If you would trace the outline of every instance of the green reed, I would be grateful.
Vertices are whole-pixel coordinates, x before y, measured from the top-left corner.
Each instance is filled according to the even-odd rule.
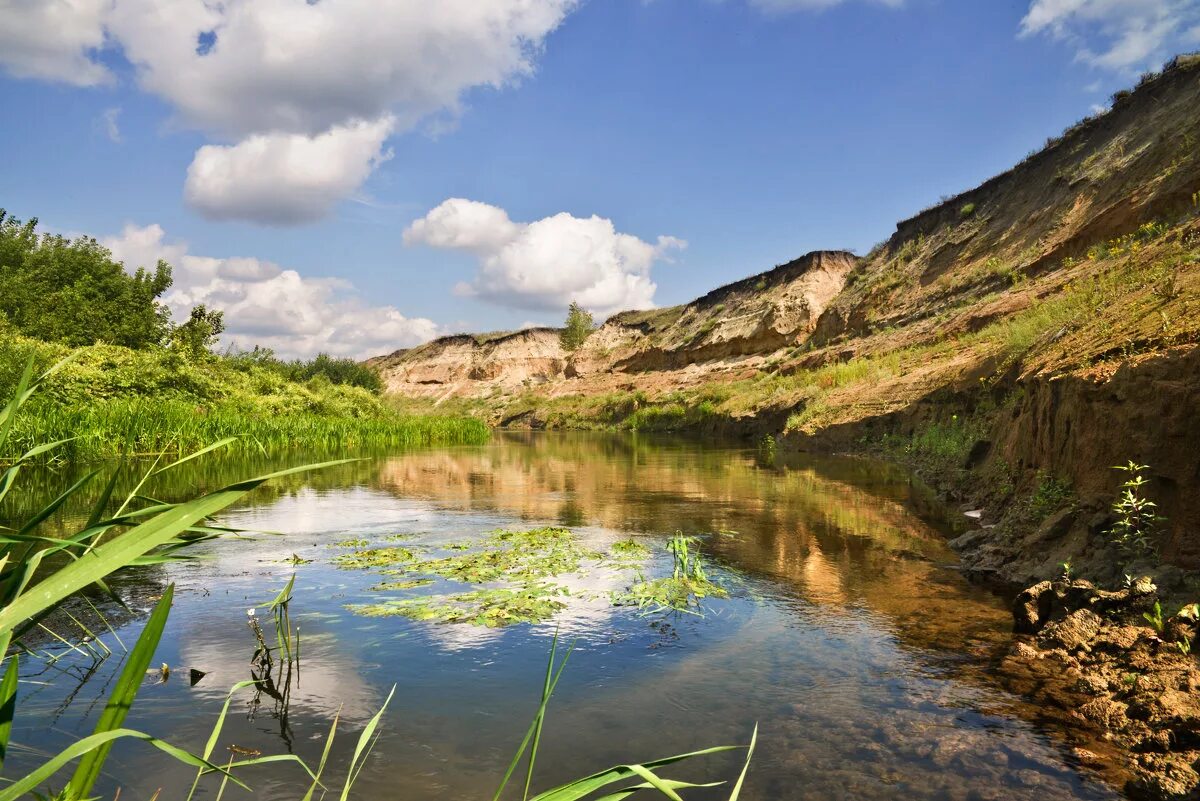
[[[7,439],[0,446],[0,461],[9,461],[42,442],[69,440],[53,454],[57,459],[83,461],[126,455],[188,452],[220,439],[238,437],[234,448],[256,452],[275,453],[293,449],[318,450],[359,450],[379,448],[413,448],[440,445],[483,444],[490,436],[487,425],[474,418],[427,416],[405,416],[389,413],[370,417],[330,416],[298,411],[269,414],[239,405],[202,405],[184,400],[135,397],[100,400],[84,405],[29,404],[14,424]]]

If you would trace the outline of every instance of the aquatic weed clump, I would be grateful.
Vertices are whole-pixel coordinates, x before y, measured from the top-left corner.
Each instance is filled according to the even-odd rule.
[[[566,586],[553,580],[560,576],[581,573],[589,563],[600,565],[606,554],[583,546],[574,532],[557,526],[524,530],[494,530],[481,543],[451,543],[440,547],[437,553],[421,559],[408,548],[396,547],[358,551],[337,557],[334,561],[344,567],[380,568],[383,574],[396,577],[371,588],[383,592],[414,589],[432,584],[437,579],[471,585],[497,585],[441,595],[393,598],[381,602],[348,606],[354,612],[369,616],[401,616],[416,620],[471,624],[492,627],[547,620],[566,606],[559,598],[571,594]]]
[[[446,595],[391,600],[381,603],[350,607],[356,612],[368,617],[389,616],[402,616],[414,620],[448,623],[466,623],[493,628],[519,623],[534,623],[549,619],[567,605],[557,597],[571,594],[567,588],[554,583],[538,583],[512,588],[487,588]]]
[[[410,549],[396,546],[371,549],[362,549],[339,555],[333,559],[333,563],[340,567],[349,568],[389,567],[401,563],[412,561],[416,559],[415,553]]]
[[[636,606],[646,613],[672,611],[699,614],[705,597],[728,598],[728,590],[710,580],[704,569],[696,538],[677,532],[667,544],[673,558],[673,568],[671,576],[650,580],[642,579],[623,592],[614,594],[612,602],[616,605]]]

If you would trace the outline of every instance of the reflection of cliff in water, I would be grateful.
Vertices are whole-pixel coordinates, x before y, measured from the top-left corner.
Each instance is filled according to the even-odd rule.
[[[708,534],[706,549],[742,573],[770,579],[763,590],[824,607],[857,607],[879,614],[914,644],[957,650],[978,637],[995,640],[1006,632],[1007,616],[992,594],[972,586],[946,565],[955,561],[927,491],[894,466],[858,459],[822,459],[776,469],[759,466],[752,451],[707,448],[700,443],[655,443],[633,438],[520,433],[512,436],[521,445],[410,454],[381,462],[376,482],[400,496],[425,498],[449,508],[496,511],[534,522],[557,521],[564,525],[593,525],[636,534]]]

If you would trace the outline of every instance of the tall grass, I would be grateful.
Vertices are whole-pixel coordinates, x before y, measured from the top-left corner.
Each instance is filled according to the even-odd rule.
[[[122,455],[188,452],[228,437],[237,437],[236,448],[272,453],[294,449],[344,451],[378,448],[406,448],[437,445],[481,444],[489,440],[489,430],[481,420],[466,417],[408,416],[386,412],[367,417],[332,416],[301,411],[273,415],[231,404],[200,405],[183,400],[133,397],[99,400],[86,405],[32,404],[16,422],[7,440],[0,444],[0,461],[9,461],[41,442],[68,440],[54,453],[62,459],[83,461]]]
[[[400,414],[365,388],[332,382],[323,373],[298,383],[271,366],[242,355],[191,360],[165,348],[139,351],[108,345],[95,345],[74,350],[0,331],[0,397],[12,394],[28,362],[44,368],[70,355],[70,359],[46,378],[37,396],[29,401],[5,442],[0,444],[0,461],[10,461],[37,443],[70,439],[56,451],[57,458],[84,460],[128,454],[183,453],[227,437],[238,437],[234,447],[261,452],[279,452],[294,448],[312,451],[483,443],[489,432],[481,421],[463,417]]]

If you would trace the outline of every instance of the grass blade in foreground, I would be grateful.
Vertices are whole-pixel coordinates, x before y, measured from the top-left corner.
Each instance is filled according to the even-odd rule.
[[[139,731],[122,728],[86,737],[72,744],[40,767],[0,791],[0,801],[17,801],[33,791],[67,764],[97,748],[121,738],[130,738],[143,741],[166,753],[182,763],[229,775],[225,769],[204,760],[184,750]],[[236,778],[230,777],[232,781],[245,789],[249,789]]]
[[[133,649],[130,653],[109,699],[97,722],[94,733],[99,734],[120,728],[137,695],[155,651],[160,641],[171,607],[174,585],[168,587],[151,614]],[[85,755],[81,760],[68,786],[68,795],[73,798],[87,798],[100,774],[111,747],[111,743],[106,743]]]
[[[551,696],[565,667],[567,660],[574,648],[573,644],[560,664],[558,670],[554,672],[558,635],[556,630],[553,640],[540,704],[534,719],[526,733],[497,790],[491,801],[498,801],[531,740],[535,740],[527,774],[526,798],[530,781],[542,723]],[[549,679],[554,671],[553,682]]]
[[[534,797],[531,801],[577,801],[611,784],[630,779],[643,778],[654,769],[698,757],[746,748],[746,746],[719,746],[692,752],[686,753],[636,765],[627,765],[615,766],[609,769],[544,792]],[[666,784],[667,782],[656,776],[659,782]]]
[[[48,577],[16,598],[0,612],[0,633],[10,632],[25,619],[33,617],[78,591],[100,580],[157,547],[166,543],[188,528],[227,507],[269,479],[346,463],[355,460],[343,459],[281,471],[231,485],[199,499],[177,505],[101,545]]]
[[[370,751],[374,744],[373,738],[382,716],[395,692],[395,686],[393,686],[379,711],[370,720],[359,737],[348,771],[347,779],[340,797],[340,801],[347,801],[353,784],[362,768],[361,760],[365,763],[366,756]]]
[[[8,744],[11,732],[15,709],[18,674],[18,658],[15,654],[10,660],[3,678],[0,682],[0,771],[2,771],[4,762],[7,756]]]

